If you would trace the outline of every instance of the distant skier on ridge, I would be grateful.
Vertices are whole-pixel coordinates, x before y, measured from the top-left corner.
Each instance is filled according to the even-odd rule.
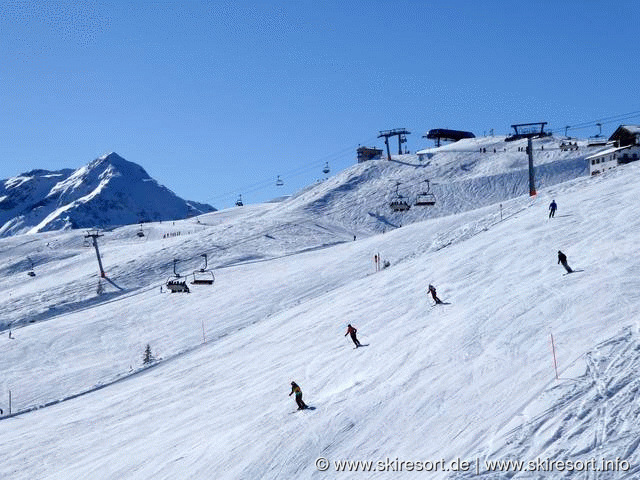
[[[352,340],[357,348],[361,346],[361,344],[357,338],[356,336],[357,330],[357,329],[350,324],[348,324],[347,332],[345,334],[345,338],[349,333],[350,335]]]
[[[558,264],[562,264],[562,266],[566,269],[567,273],[572,273],[573,271],[569,266],[567,262],[567,258],[565,254],[559,250],[558,253]]]
[[[292,381],[291,384],[292,390],[290,394],[288,395],[290,396],[295,393],[295,400],[298,406],[298,410],[300,410],[308,408],[308,407],[304,402],[302,399],[302,392],[300,388],[296,383]]]
[[[443,304],[443,303],[437,296],[436,290],[434,286],[430,284],[428,288],[428,293],[430,293],[431,294],[433,299],[436,303],[437,304]]]
[[[550,218],[554,217],[556,209],[557,209],[557,205],[554,199],[549,206],[549,218]]]

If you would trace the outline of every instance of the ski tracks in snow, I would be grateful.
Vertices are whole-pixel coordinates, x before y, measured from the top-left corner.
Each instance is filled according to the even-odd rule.
[[[586,363],[586,371],[582,376],[571,381],[565,379],[541,392],[537,393],[509,425],[504,425],[491,439],[485,440],[487,446],[478,448],[475,457],[479,457],[481,466],[484,460],[522,460],[526,462],[539,458],[556,460],[585,461],[595,457],[596,461],[620,459],[630,462],[631,468],[625,472],[579,472],[585,478],[604,478],[633,479],[640,475],[640,440],[634,432],[640,410],[640,379],[637,374],[640,369],[640,339],[637,332],[627,329],[620,334],[598,345],[583,356]],[[569,472],[485,472],[481,470],[478,476],[475,471],[458,474],[450,478],[566,478]],[[552,406],[532,416],[527,412],[535,410],[538,403]],[[530,418],[515,428],[509,428],[519,417]]]

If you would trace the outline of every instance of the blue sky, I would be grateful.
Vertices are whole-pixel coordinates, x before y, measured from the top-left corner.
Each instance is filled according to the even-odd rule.
[[[324,176],[321,171],[326,161],[334,173],[356,162],[355,150],[359,144],[383,147],[377,131],[402,127],[412,132],[406,146],[412,151],[431,145],[421,135],[437,127],[506,134],[513,123],[548,120],[550,128],[563,133],[565,125],[579,125],[630,112],[639,112],[640,44],[637,40],[640,1],[538,1],[320,1],[248,2],[144,1],[24,2],[8,0],[0,3],[0,179],[36,168],[76,168],[111,150],[144,167],[149,174],[184,198],[207,202],[219,208],[231,206],[240,193],[246,202],[256,202],[294,191]],[[583,138],[598,132],[593,125],[569,133]],[[603,124],[603,133],[609,134],[620,122],[614,120]],[[286,186],[275,188],[276,175],[281,175]],[[640,123],[640,113],[625,122]]]

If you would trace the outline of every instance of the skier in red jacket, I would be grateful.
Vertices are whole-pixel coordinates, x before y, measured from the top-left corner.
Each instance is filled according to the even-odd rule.
[[[350,334],[352,340],[356,346],[356,348],[360,347],[361,345],[359,341],[356,336],[357,330],[357,329],[350,324],[349,323],[346,334],[344,335]]]

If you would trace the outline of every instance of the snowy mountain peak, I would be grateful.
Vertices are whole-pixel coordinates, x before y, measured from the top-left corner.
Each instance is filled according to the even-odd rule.
[[[151,178],[145,170],[137,164],[126,160],[112,151],[75,170],[66,169],[56,172],[36,170],[0,182],[0,237],[25,232],[31,233],[69,228],[104,227],[156,220],[174,220],[216,210],[211,206],[181,199],[170,190]]]
[[[88,169],[102,168],[109,167],[118,172],[125,175],[131,175],[143,179],[150,179],[150,177],[146,171],[140,165],[126,160],[115,152],[109,153],[99,157],[87,165]]]

